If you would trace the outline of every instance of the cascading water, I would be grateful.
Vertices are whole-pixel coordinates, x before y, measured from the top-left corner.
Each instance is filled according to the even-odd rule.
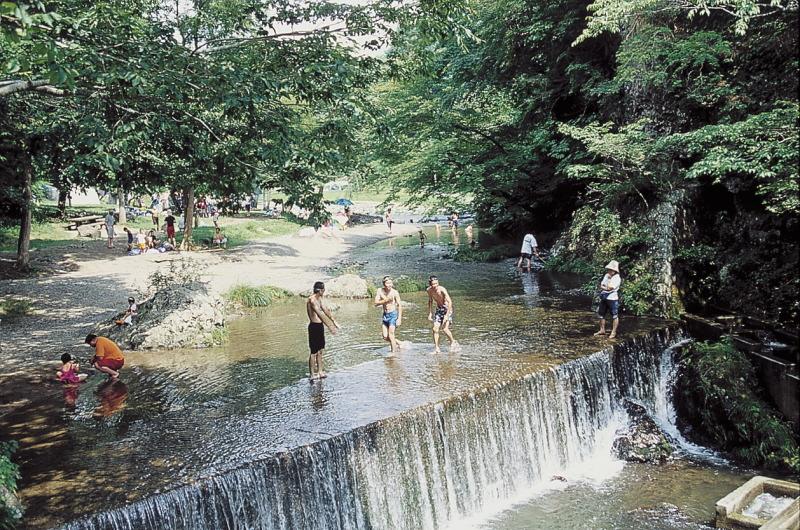
[[[600,455],[607,455],[614,429],[625,420],[621,399],[633,398],[654,408],[662,391],[662,353],[674,340],[670,330],[662,330],[552,368],[423,407],[247,465],[239,469],[146,498],[126,506],[66,524],[67,530],[110,529],[274,529],[437,528],[456,527],[509,505],[569,469],[591,463]]]

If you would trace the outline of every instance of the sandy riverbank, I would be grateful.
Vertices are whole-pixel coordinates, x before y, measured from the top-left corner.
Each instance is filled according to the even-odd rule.
[[[200,270],[212,293],[222,294],[235,284],[261,285],[268,284],[299,293],[308,290],[314,281],[328,278],[323,269],[336,261],[346,258],[352,249],[389,237],[385,224],[357,226],[340,234],[341,240],[319,236],[310,237],[284,236],[265,238],[228,251],[187,252],[133,256],[123,255],[119,249],[106,250],[103,241],[80,242],[67,248],[52,248],[39,251],[38,260],[43,258],[62,265],[63,272],[44,277],[26,278],[0,281],[0,297],[25,297],[33,302],[33,314],[5,319],[0,324],[0,368],[6,374],[25,372],[38,366],[50,366],[63,353],[81,347],[83,337],[99,322],[109,318],[125,307],[128,296],[140,296],[146,293],[150,275],[154,272],[167,269],[171,260],[191,260]],[[415,225],[399,224],[394,227],[394,236],[406,236],[416,232]]]

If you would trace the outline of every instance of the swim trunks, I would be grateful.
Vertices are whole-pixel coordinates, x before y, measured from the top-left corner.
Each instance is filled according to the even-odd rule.
[[[437,306],[434,316],[434,323],[442,324],[444,322],[445,316],[447,313],[447,309],[448,309],[446,305],[442,306]],[[453,314],[451,313],[448,318],[448,323],[452,323],[453,318]]]
[[[387,312],[383,314],[382,323],[385,327],[397,326],[398,313],[396,310],[391,312]]]
[[[174,225],[168,225],[166,229],[167,234],[168,238],[174,238],[175,234],[175,229]]]
[[[308,326],[309,344],[310,353],[315,354],[324,349],[326,344],[325,339],[324,324],[322,323],[310,322]]]

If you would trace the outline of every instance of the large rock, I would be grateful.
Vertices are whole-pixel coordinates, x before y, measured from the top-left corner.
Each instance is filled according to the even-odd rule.
[[[368,290],[368,283],[362,278],[353,274],[345,274],[325,282],[325,295],[330,297],[339,298],[365,298],[369,297]]]
[[[651,463],[662,463],[670,459],[673,453],[673,448],[667,436],[649,415],[644,407],[629,400],[625,400],[625,407],[630,419],[628,427],[615,432],[616,437],[611,450],[621,459],[632,462]]]
[[[225,322],[224,301],[216,296],[209,295],[206,287],[198,282],[183,286],[175,286],[160,291],[150,298],[138,305],[138,314],[131,325],[119,326],[115,324],[116,317],[99,325],[96,334],[107,336],[119,344],[122,348],[131,350],[189,348],[207,347],[214,344],[214,331],[223,329]]]

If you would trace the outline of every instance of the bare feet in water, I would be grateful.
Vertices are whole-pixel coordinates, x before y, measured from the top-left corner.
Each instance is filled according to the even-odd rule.
[[[454,340],[450,346],[449,352],[452,353],[458,353],[461,351],[461,347],[459,343],[455,341]]]
[[[593,334],[593,336],[601,336],[605,334],[605,331],[601,330]]]

